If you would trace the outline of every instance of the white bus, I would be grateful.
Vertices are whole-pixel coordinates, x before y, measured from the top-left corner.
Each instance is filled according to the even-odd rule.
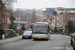
[[[36,22],[38,23],[33,23],[31,27],[32,29],[32,39],[35,39],[33,40],[38,39],[48,39],[46,40],[50,39],[50,28],[47,22]]]

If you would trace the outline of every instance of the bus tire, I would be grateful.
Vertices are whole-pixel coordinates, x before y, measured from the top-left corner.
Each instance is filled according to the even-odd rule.
[[[49,39],[46,39],[47,42]]]
[[[73,50],[75,50],[74,43],[73,45]]]
[[[72,39],[70,44],[72,45]]]
[[[47,39],[50,40],[50,38]]]

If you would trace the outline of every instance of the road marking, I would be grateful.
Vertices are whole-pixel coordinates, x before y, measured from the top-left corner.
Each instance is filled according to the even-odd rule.
[[[73,50],[73,47],[52,47],[52,49],[57,49],[55,50],[59,49],[57,50],[62,49],[69,50]]]

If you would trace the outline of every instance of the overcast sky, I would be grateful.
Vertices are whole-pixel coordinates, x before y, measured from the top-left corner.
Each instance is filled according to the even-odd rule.
[[[71,8],[75,8],[75,0],[17,0],[17,3],[14,3],[13,6],[15,8],[27,9],[31,9],[35,8],[35,9],[48,8],[46,7],[50,8],[57,7],[62,7]]]

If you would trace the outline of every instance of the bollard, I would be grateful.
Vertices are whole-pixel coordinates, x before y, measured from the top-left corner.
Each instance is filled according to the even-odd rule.
[[[3,33],[2,38],[3,39],[5,39],[5,35]]]

